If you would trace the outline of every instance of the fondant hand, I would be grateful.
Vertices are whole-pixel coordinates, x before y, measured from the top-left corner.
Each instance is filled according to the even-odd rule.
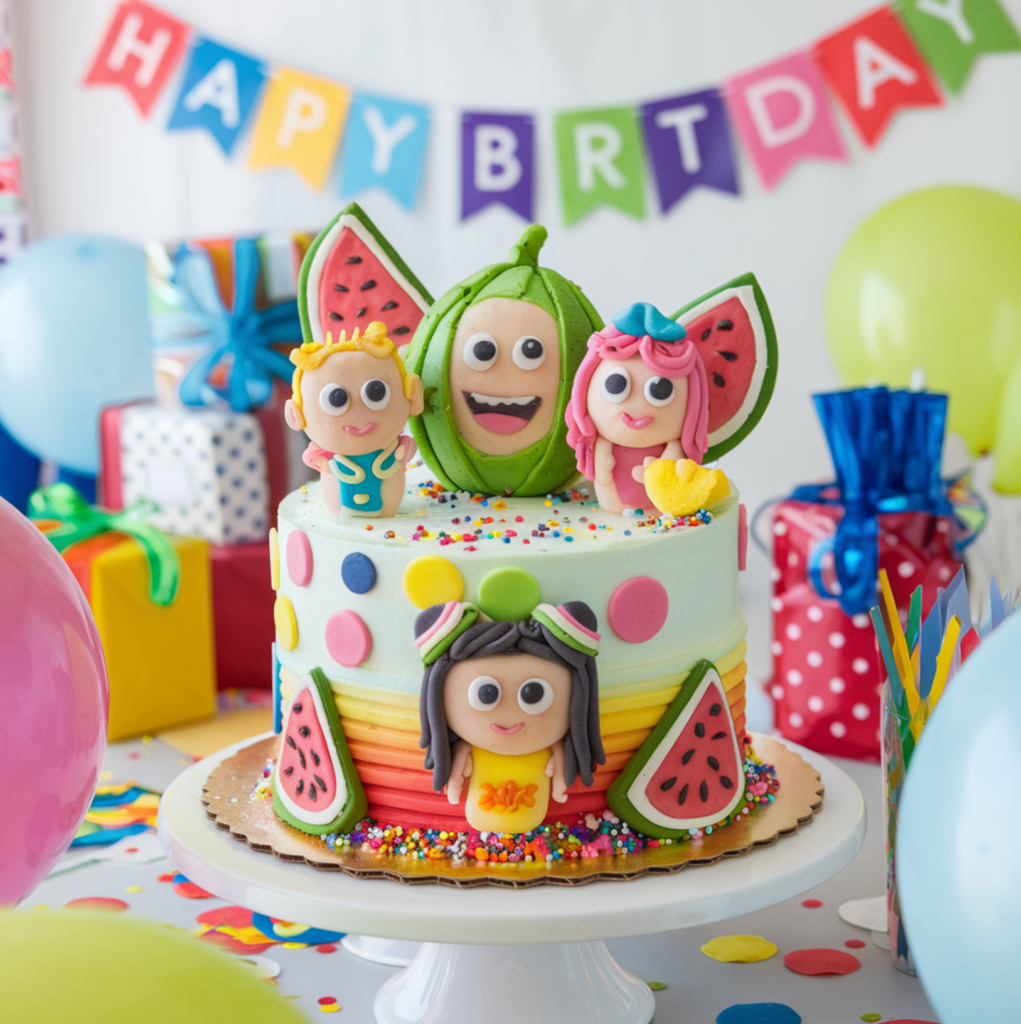
[[[567,799],[567,789],[565,775],[565,762],[563,745],[562,740],[553,745],[551,756],[545,770],[545,774],[552,780],[551,789],[551,798],[558,803],[564,803]]]
[[[613,470],[615,466],[615,459],[612,453],[612,445],[603,438],[599,438],[596,443],[594,452],[595,472],[596,481],[603,484],[611,484],[613,480]]]
[[[460,802],[465,780],[472,774],[473,767],[470,744],[464,741],[458,741],[454,747],[450,778],[445,788],[449,803],[456,805]]]

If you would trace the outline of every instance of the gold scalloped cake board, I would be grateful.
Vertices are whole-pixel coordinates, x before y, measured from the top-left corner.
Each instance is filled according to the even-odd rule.
[[[271,798],[255,799],[251,794],[263,777],[264,765],[278,753],[279,737],[269,737],[239,751],[216,768],[205,783],[203,799],[210,819],[255,850],[288,862],[303,862],[320,871],[339,871],[358,878],[387,879],[407,884],[438,884],[459,887],[491,885],[520,888],[544,884],[571,885],[610,880],[626,881],[647,874],[674,873],[690,866],[702,866],[774,845],[780,838],[796,834],[822,807],[823,786],[818,773],[804,759],[773,738],[753,733],[753,746],[759,758],[775,766],[780,785],[775,802],[759,813],[696,841],[644,849],[633,854],[542,863],[479,864],[473,860],[454,865],[450,860],[421,860],[406,856],[386,856],[359,849],[332,852],[324,842],[297,831],[276,818]]]

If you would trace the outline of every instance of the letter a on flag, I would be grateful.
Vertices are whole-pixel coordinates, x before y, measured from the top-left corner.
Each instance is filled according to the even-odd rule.
[[[875,146],[895,114],[902,107],[942,106],[942,100],[930,77],[929,70],[910,37],[892,10],[885,8],[872,13],[821,41],[817,46],[816,57],[828,81],[866,145]]]
[[[128,91],[143,116],[148,116],[152,106],[183,55],[190,32],[189,26],[138,0],[130,0],[118,7],[85,79],[85,85],[109,84],[121,86]]]

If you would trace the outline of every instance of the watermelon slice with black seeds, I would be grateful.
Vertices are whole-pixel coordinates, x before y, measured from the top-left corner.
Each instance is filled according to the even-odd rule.
[[[408,343],[433,300],[428,292],[357,204],[353,203],[343,209],[312,243],[303,261],[299,277],[298,298],[303,335],[306,342],[325,342],[328,332],[336,341],[342,329],[350,339],[356,326],[361,332],[374,321],[385,323],[388,337],[398,346]]]
[[[315,835],[348,831],[364,817],[367,807],[366,796],[347,746],[330,684],[321,670],[317,668],[300,680],[285,723],[272,784],[274,809],[279,817],[301,831]]]
[[[703,461],[712,462],[741,442],[760,420],[772,396],[777,369],[778,355],[774,326],[764,295],[754,275],[748,273],[725,284],[682,308],[671,317],[686,327],[688,339],[694,342],[706,368],[709,398],[708,449]]]
[[[689,831],[724,821],[743,801],[745,793],[744,761],[722,682],[714,664],[703,660],[693,669],[655,729],[610,786],[607,797],[610,808],[628,824],[646,834],[660,838],[676,838]]]

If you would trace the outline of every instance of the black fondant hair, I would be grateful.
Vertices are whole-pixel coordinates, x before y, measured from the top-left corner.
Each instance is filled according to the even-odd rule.
[[[420,694],[421,747],[427,750],[424,767],[433,771],[433,789],[439,793],[449,780],[453,744],[460,738],[447,726],[443,698],[445,678],[455,662],[495,655],[531,654],[568,668],[573,675],[569,711],[569,732],[565,740],[565,780],[569,787],[579,775],[584,785],[591,786],[594,766],[606,762],[600,732],[596,659],[566,644],[544,625],[533,619],[519,621],[476,622],[467,628],[442,655],[425,670]],[[582,625],[594,631],[598,622],[591,609],[582,602],[569,602],[563,606]],[[438,617],[440,606],[434,606],[420,613],[415,624],[416,636],[421,635]]]

